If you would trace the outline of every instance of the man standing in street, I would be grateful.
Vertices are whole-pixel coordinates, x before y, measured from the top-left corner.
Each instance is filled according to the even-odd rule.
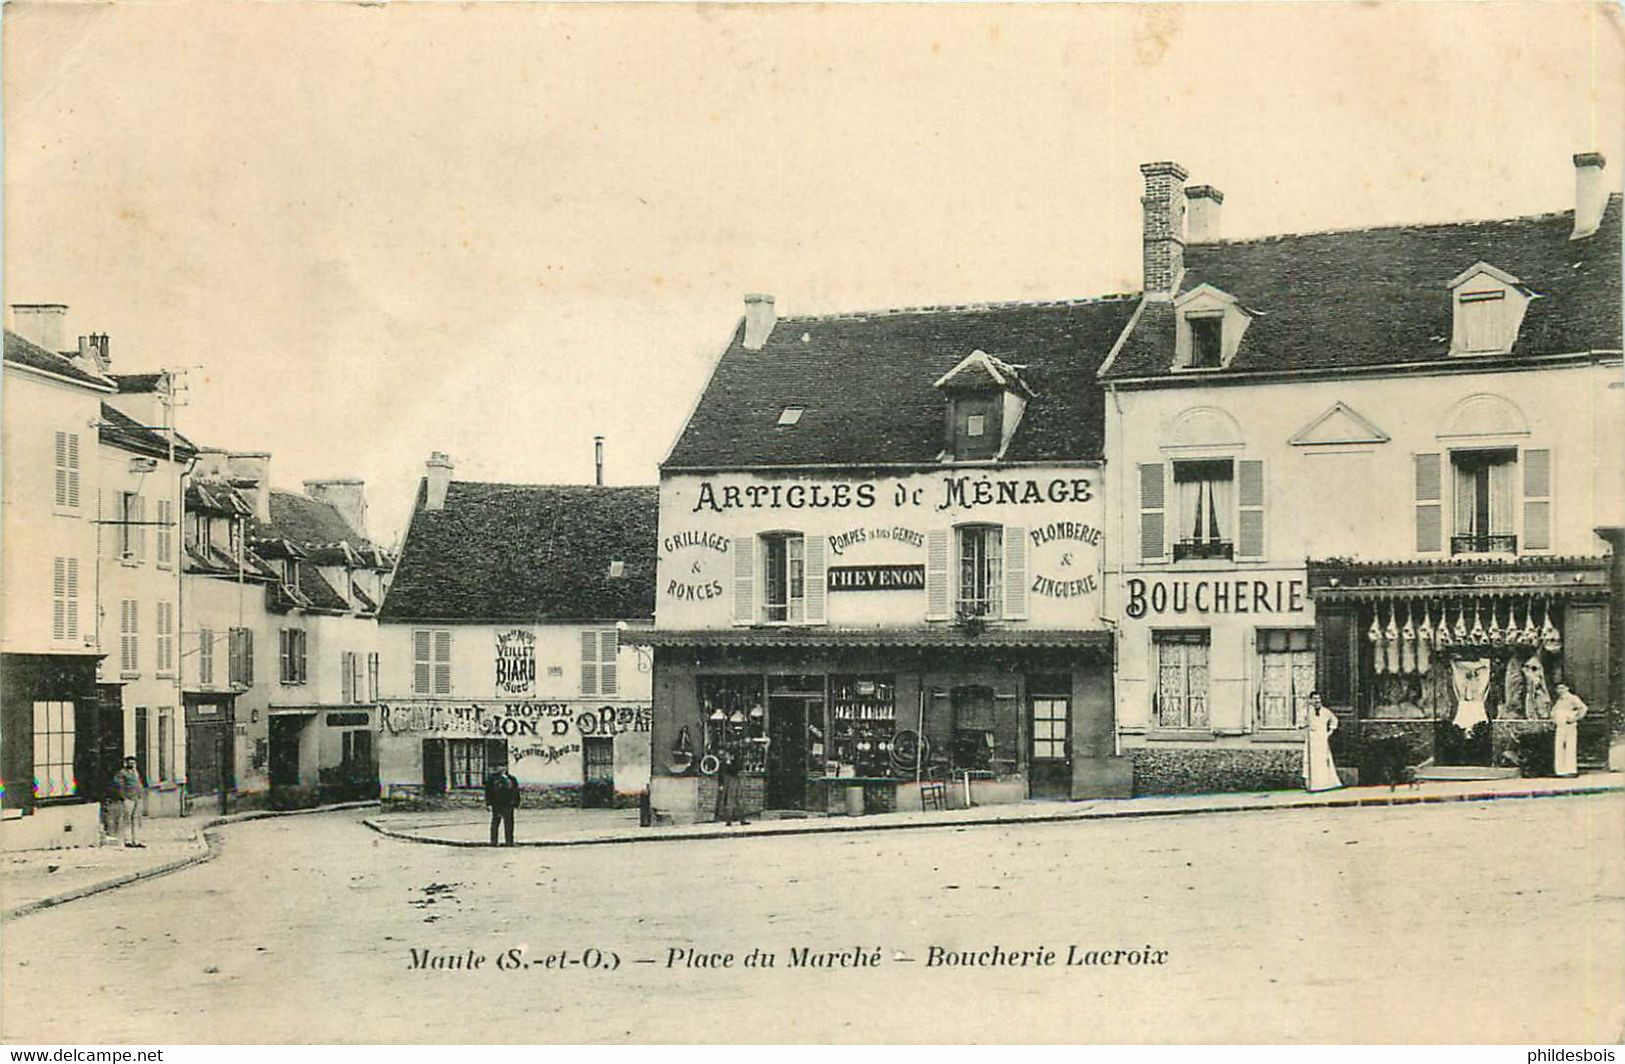
[[[515,812],[520,800],[520,789],[517,779],[502,765],[491,771],[484,780],[485,805],[491,810],[490,833],[490,845],[497,846],[499,823],[504,830],[505,844],[511,847],[514,843]]]
[[[144,785],[137,768],[137,759],[133,756],[126,756],[123,761],[123,767],[113,778],[111,786],[117,801],[126,847],[142,848],[143,844],[137,841],[137,822],[140,815],[140,805],[144,791]]]

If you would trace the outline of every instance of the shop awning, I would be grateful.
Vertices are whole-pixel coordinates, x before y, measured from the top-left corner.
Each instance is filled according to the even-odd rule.
[[[1308,561],[1307,566],[1310,598],[1320,603],[1414,600],[1468,597],[1523,598],[1598,598],[1610,595],[1608,556],[1404,562],[1354,562],[1342,560]]]
[[[903,648],[1020,649],[1061,648],[1086,650],[1110,655],[1113,635],[1105,631],[1022,629],[988,627],[975,632],[968,627],[946,626],[934,628],[914,629],[848,629],[817,627],[772,627],[694,630],[632,630],[621,632],[621,642],[644,646],[682,648]]]

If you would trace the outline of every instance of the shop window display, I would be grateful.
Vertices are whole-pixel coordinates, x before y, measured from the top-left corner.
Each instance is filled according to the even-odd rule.
[[[824,770],[830,776],[885,777],[892,775],[892,751],[896,728],[895,685],[891,676],[830,676],[830,732],[829,753]]]
[[[737,745],[741,750],[743,772],[758,773],[765,771],[765,748],[766,726],[762,679],[758,676],[699,677],[699,702],[704,722],[703,748],[705,757],[718,756],[731,745]]]

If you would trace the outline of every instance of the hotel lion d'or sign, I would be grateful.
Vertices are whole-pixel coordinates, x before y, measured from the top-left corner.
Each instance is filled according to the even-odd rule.
[[[736,538],[771,531],[783,524],[825,539],[827,592],[857,594],[926,593],[927,529],[950,519],[959,524],[987,520],[996,509],[1006,518],[1031,511],[1024,526],[1029,560],[1027,581],[1030,593],[1054,599],[1078,599],[1098,592],[1102,530],[1094,524],[1058,516],[1077,513],[1077,505],[1098,504],[1092,479],[1069,472],[1050,475],[922,475],[893,478],[730,483],[701,478],[689,499],[679,501],[674,510],[697,524],[663,535],[661,596],[680,602],[723,606],[736,564]]]

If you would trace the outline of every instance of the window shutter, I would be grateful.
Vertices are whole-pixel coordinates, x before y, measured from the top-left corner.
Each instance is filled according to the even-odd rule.
[[[341,703],[351,703],[355,702],[354,677],[354,656],[352,652],[341,652]]]
[[[137,495],[133,500],[133,519],[136,523],[134,527],[135,557],[138,562],[144,562],[146,558],[146,527],[143,523],[145,519],[145,500],[143,496]]]
[[[1441,455],[1437,453],[1424,453],[1414,455],[1415,534],[1415,548],[1418,553],[1438,552],[1442,549],[1441,468]]]
[[[734,552],[733,573],[733,625],[751,625],[755,619],[754,579],[755,569],[756,540],[751,537],[739,537],[732,540],[731,548]]]
[[[52,637],[56,640],[63,640],[67,638],[66,629],[66,558],[55,558],[53,568],[53,620]]]
[[[826,540],[822,535],[813,534],[804,538],[804,619],[807,624],[824,624],[827,620],[827,595]]]
[[[54,505],[61,507],[67,506],[68,486],[67,433],[59,431],[55,433],[55,478]]]
[[[253,685],[255,671],[254,664],[254,634],[252,629],[242,629],[244,653],[244,666],[243,681],[245,685]]]
[[[67,433],[67,507],[78,508],[80,504],[80,458],[79,437],[78,433]]]
[[[1140,464],[1140,536],[1142,560],[1163,560],[1166,556],[1165,511],[1165,470],[1162,462]]]
[[[65,569],[65,638],[71,641],[77,641],[79,637],[78,600],[79,593],[78,582],[78,558],[67,558]]]
[[[199,631],[199,675],[200,683],[204,686],[213,686],[214,680],[214,632],[206,627]],[[160,664],[163,655],[160,650]]]
[[[928,530],[926,577],[926,619],[941,621],[950,619],[950,530],[942,528]]]
[[[1551,454],[1549,449],[1530,449],[1523,452],[1524,473],[1523,482],[1523,536],[1522,545],[1526,550],[1551,550]]]
[[[1027,571],[1027,528],[1020,526],[1005,526],[1002,531],[1004,557],[1003,564],[1005,585],[1003,614],[1005,619],[1016,620],[1026,619],[1028,590]]]
[[[427,630],[414,630],[413,635],[414,659],[413,688],[414,693],[427,694],[431,692],[431,633]]]
[[[1243,460],[1238,462],[1238,557],[1245,559],[1262,559],[1265,552],[1264,533],[1265,488],[1263,462],[1259,460]]]
[[[434,693],[438,695],[450,694],[452,689],[451,666],[451,650],[452,634],[450,630],[435,630],[433,634],[434,652]]]
[[[580,632],[581,652],[580,656],[581,666],[581,694],[586,695],[594,695],[598,693],[598,649],[597,632],[588,630]]]
[[[599,691],[604,696],[615,696],[618,692],[618,633],[614,628],[599,632],[599,639],[601,651],[599,673]]]
[[[281,682],[288,683],[292,681],[291,636],[291,629],[279,629],[279,675]]]

